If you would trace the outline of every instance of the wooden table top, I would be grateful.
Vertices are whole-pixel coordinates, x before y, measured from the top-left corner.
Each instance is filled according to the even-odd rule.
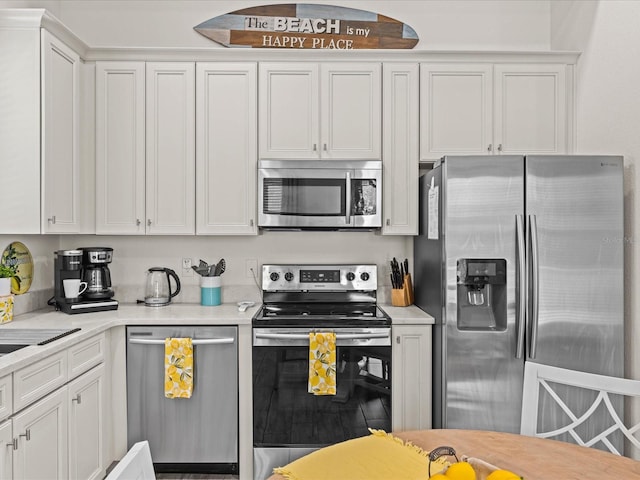
[[[449,446],[455,449],[459,457],[463,455],[478,458],[501,468],[510,470],[523,476],[527,480],[598,480],[609,479],[640,480],[640,462],[595,449],[558,441],[500,432],[444,429],[400,432],[392,432],[397,437],[410,442],[428,451],[440,446]],[[268,480],[285,480],[282,476],[274,474]]]

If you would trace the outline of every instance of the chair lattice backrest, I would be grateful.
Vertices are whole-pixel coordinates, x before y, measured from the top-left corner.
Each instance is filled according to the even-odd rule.
[[[636,436],[640,429],[640,422],[630,426],[625,426],[623,411],[623,401],[635,397],[640,397],[640,381],[588,373],[529,362],[525,362],[525,367],[521,424],[521,434],[525,435],[571,441],[583,446],[591,447],[603,445],[611,452],[620,455],[623,441],[640,451],[640,442]],[[549,431],[540,431],[541,401],[542,396],[546,399],[545,408],[550,404],[557,410],[556,419],[562,417],[561,425],[554,424]],[[577,408],[574,404],[562,396],[566,387],[573,389],[573,394],[581,397],[586,403]]]

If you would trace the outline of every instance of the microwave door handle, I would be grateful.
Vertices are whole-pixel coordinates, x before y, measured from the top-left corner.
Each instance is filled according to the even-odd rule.
[[[345,197],[346,213],[345,219],[348,226],[351,222],[351,172],[346,172],[345,176],[346,180],[346,187],[345,191],[346,199]]]

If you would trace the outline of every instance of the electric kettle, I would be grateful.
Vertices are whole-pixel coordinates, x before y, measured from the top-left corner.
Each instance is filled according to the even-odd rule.
[[[176,273],[172,269],[160,267],[154,267],[149,269],[147,273],[144,304],[148,306],[163,306],[171,303],[171,299],[179,293],[181,286],[179,278]],[[173,292],[171,291],[170,278],[174,279],[176,288]]]

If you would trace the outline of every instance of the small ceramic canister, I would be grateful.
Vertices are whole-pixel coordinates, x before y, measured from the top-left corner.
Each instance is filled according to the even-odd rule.
[[[8,323],[13,320],[13,315],[14,295],[7,295],[5,296],[0,296],[0,324]]]
[[[201,291],[201,305],[208,306],[216,306],[221,304],[221,276],[202,276],[200,281]]]

